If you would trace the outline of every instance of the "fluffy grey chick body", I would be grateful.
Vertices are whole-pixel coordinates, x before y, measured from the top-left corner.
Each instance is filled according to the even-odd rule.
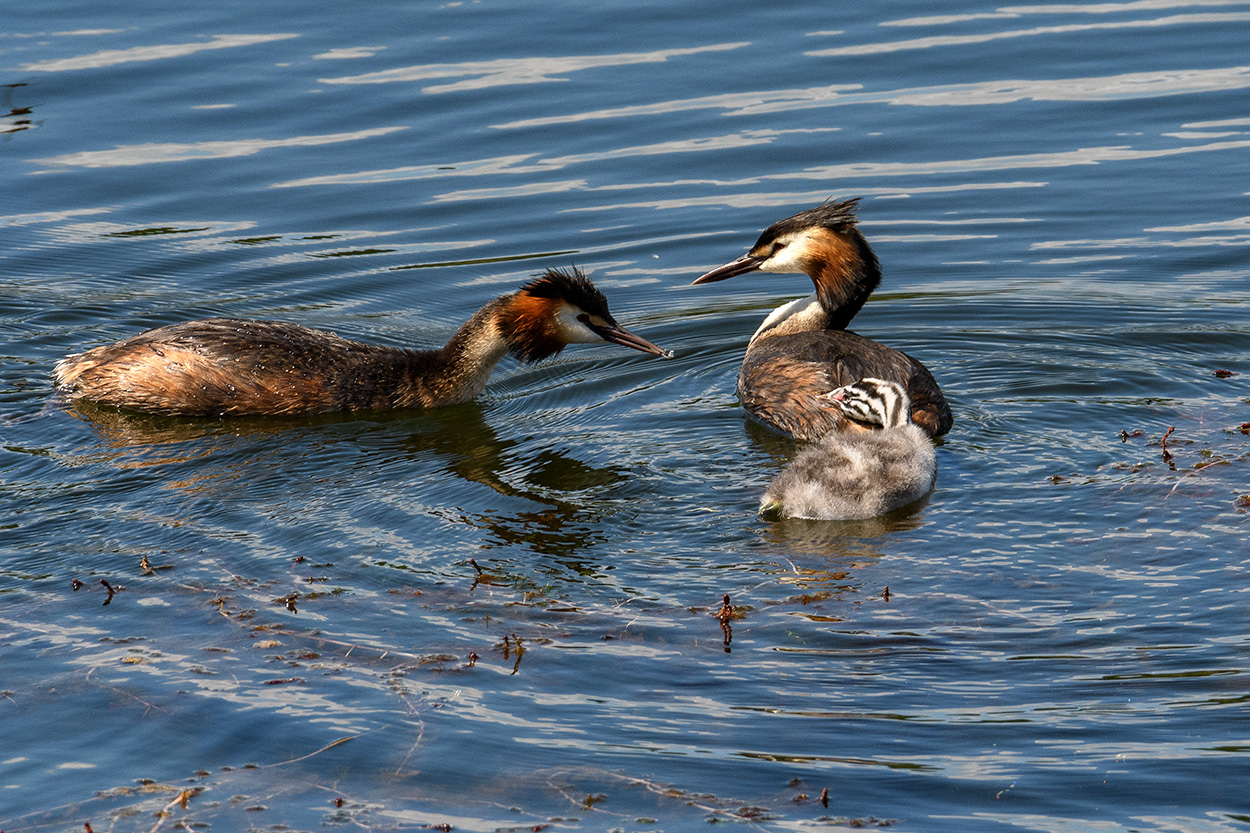
[[[766,517],[841,520],[864,519],[884,514],[920,499],[932,489],[936,476],[936,456],[927,433],[910,420],[910,403],[902,387],[893,382],[868,378],[834,390],[827,396],[842,410],[843,418],[838,427],[804,449],[770,484],[761,500],[760,513]]]

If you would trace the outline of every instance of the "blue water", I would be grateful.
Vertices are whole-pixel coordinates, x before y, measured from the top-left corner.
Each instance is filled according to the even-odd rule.
[[[1186,0],[1009,7],[979,4],[538,3],[212,4],[182,9],[45,0],[0,14],[0,321],[0,830],[413,829],[691,830],[726,821],[768,830],[880,826],[907,831],[1242,831],[1250,829],[1250,386],[1250,3]],[[478,307],[544,269],[573,264],[590,272],[624,325],[676,352],[669,361],[611,347],[577,345],[541,365],[502,364],[478,402],[438,411],[352,418],[213,420],[147,419],[66,405],[48,379],[61,356],[157,325],[213,315],[278,318],[385,344],[438,345]],[[831,197],[861,196],[861,226],[882,261],[886,278],[853,327],[925,361],[951,400],[956,425],[938,448],[939,484],[926,504],[877,522],[767,522],[755,516],[759,495],[796,446],[745,420],[733,390],[746,340],[773,306],[810,291],[803,275],[754,275],[694,288],[692,278],[745,252],[765,225]],[[726,594],[737,611],[726,630],[716,617]]]

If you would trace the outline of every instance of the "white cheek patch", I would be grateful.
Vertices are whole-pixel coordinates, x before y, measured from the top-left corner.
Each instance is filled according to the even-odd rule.
[[[767,259],[759,266],[760,271],[777,273],[804,273],[802,256],[814,243],[809,233],[805,232],[794,236],[787,241],[785,246]]]
[[[603,342],[602,338],[577,318],[584,313],[580,310],[568,304],[562,304],[555,316],[555,325],[562,339],[567,343],[588,343]]]

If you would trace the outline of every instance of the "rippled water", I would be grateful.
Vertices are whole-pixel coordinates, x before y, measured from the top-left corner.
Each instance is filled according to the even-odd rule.
[[[124,3],[93,7],[50,1],[7,10],[0,23],[0,293],[5,309],[0,402],[0,830],[421,828],[686,830],[725,820],[770,830],[859,825],[918,831],[1238,831],[1250,829],[1249,551],[1250,357],[1250,3],[1198,0],[1023,6],[708,3],[211,4],[174,11]],[[479,306],[545,268],[573,263],[591,272],[621,322],[677,353],[669,362],[606,346],[579,346],[531,368],[504,362],[478,403],[423,414],[235,421],[142,418],[68,407],[52,394],[49,371],[63,355],[159,324],[212,315],[283,318],[377,343],[437,345]],[[732,390],[746,340],[773,306],[810,290],[803,276],[749,276],[702,288],[689,280],[743,252],[766,224],[832,196],[862,196],[861,225],[884,264],[885,280],[854,328],[923,359],[947,391],[957,422],[938,450],[939,486],[923,507],[868,523],[765,522],[754,515],[759,493],[795,446],[744,420]],[[715,616],[727,594],[737,613],[725,629]]]

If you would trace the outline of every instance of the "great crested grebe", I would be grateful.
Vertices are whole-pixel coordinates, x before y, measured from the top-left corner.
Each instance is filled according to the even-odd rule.
[[[933,377],[925,366],[910,356],[844,329],[881,281],[879,261],[856,225],[857,198],[840,202],[829,202],[779,221],[765,229],[748,253],[697,278],[692,284],[709,283],[752,272],[806,273],[816,286],[813,295],[784,304],[769,315],[750,340],[738,379],[738,392],[744,408],[759,421],[796,439],[816,439],[837,424],[840,416],[825,395],[837,387],[868,377],[895,381],[905,389],[911,403],[911,418],[932,437],[949,432],[953,415]]]
[[[830,409],[839,413],[839,424],[806,448],[771,482],[761,501],[760,514],[769,518],[794,518],[844,520],[872,518],[914,502],[932,490],[936,475],[936,457],[930,437],[908,417],[910,405],[903,387],[893,382],[867,377],[827,394]]]
[[[467,402],[481,393],[494,367],[507,353],[526,363],[553,356],[570,343],[610,342],[667,358],[671,354],[620,326],[611,315],[605,298],[576,267],[570,273],[552,268],[514,292],[489,302],[473,315],[441,349],[418,351],[346,340],[328,332],[283,322],[214,318],[161,327],[63,359],[54,370],[55,383],[69,397],[141,412],[172,415],[267,415],[435,407]]]

